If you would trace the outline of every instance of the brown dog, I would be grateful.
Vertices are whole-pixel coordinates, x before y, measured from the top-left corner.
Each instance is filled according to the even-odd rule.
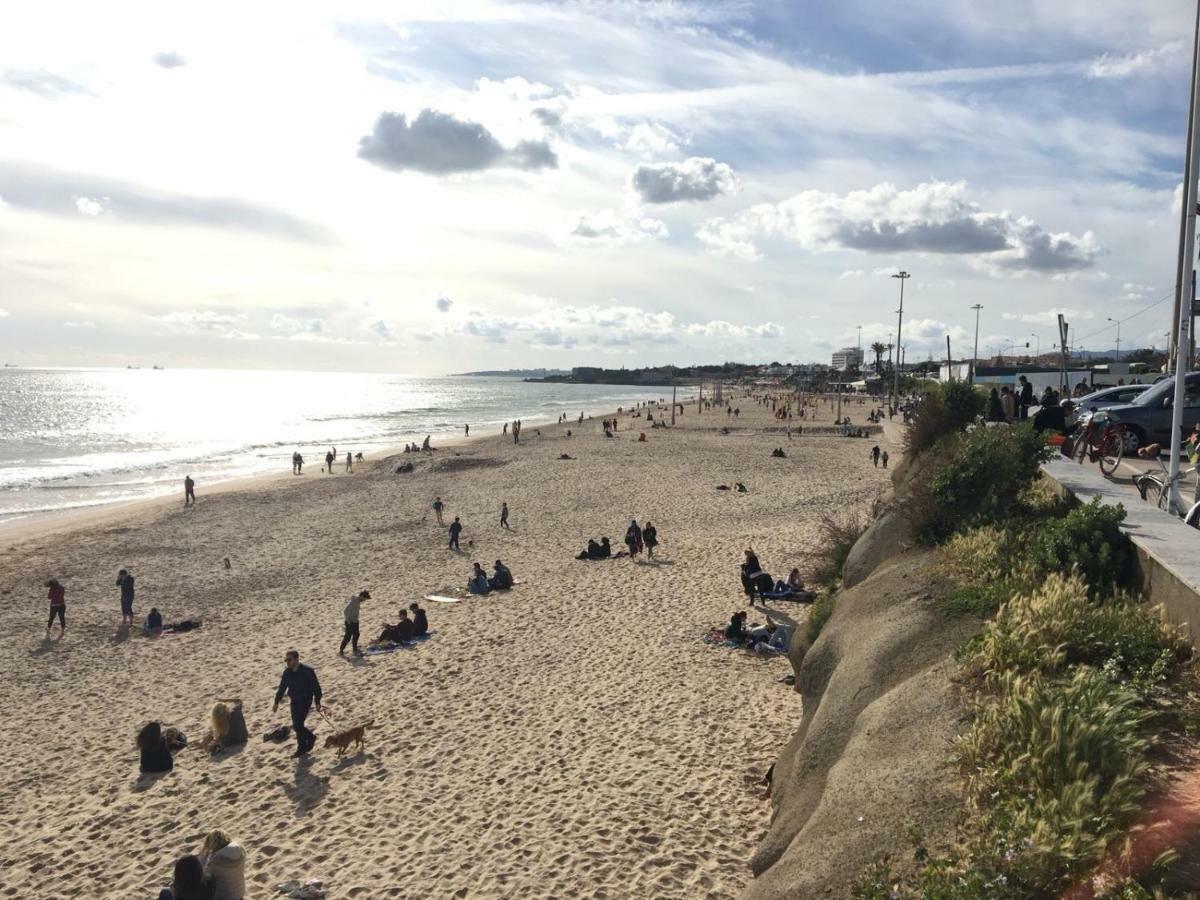
[[[329,735],[325,741],[325,748],[333,747],[337,748],[337,756],[339,760],[351,746],[365,747],[365,729],[374,725],[373,720],[366,723]]]

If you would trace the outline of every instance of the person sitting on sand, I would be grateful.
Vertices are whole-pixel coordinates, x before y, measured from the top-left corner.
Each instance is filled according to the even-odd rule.
[[[205,874],[203,861],[197,856],[190,855],[181,858],[175,862],[172,885],[160,892],[158,900],[215,900],[215,886],[212,879]]]
[[[804,583],[802,579],[798,568],[793,568],[790,573],[786,585],[787,589],[797,592],[804,590]]]
[[[582,560],[592,560],[600,558],[600,544],[593,539],[589,539],[586,549],[578,554],[576,558]]]
[[[413,621],[409,619],[407,610],[399,609],[399,621],[394,625],[385,624],[377,642],[381,643],[392,642],[399,643],[411,641],[415,635],[415,627]]]
[[[738,611],[732,614],[730,621],[724,631],[724,636],[726,640],[732,641],[740,644],[745,642],[747,638],[747,633],[745,627],[745,621],[747,614],[745,611]]]
[[[415,637],[421,637],[428,634],[428,622],[426,612],[418,603],[414,602],[410,604],[409,608],[412,613],[412,619]]]
[[[487,576],[480,564],[477,561],[474,565],[473,573],[467,584],[468,591],[473,594],[482,595],[489,593],[491,589]]]
[[[147,616],[144,626],[144,631],[147,636],[156,636],[161,635],[163,628],[163,619],[161,614],[156,607],[152,607]]]
[[[139,771],[143,773],[161,773],[171,771],[173,767],[173,759],[159,722],[151,721],[142,728],[137,737],[136,743],[140,753]]]
[[[232,841],[223,831],[215,830],[207,834],[199,856],[206,876],[212,881],[214,889],[213,900],[242,900],[246,897],[245,876],[245,851],[240,845]]]
[[[507,590],[512,588],[514,580],[510,570],[503,564],[501,560],[496,560],[494,564],[494,572],[492,577],[488,581],[491,588],[495,590]]]
[[[218,700],[213,706],[210,712],[210,730],[199,746],[214,753],[244,744],[248,741],[248,734],[243,711],[242,700],[234,698]]]

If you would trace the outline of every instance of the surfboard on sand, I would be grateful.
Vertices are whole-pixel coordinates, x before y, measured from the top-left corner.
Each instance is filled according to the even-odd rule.
[[[448,603],[457,603],[461,602],[462,598],[459,598],[442,595],[430,594],[432,595],[425,595],[424,599],[431,602]]]

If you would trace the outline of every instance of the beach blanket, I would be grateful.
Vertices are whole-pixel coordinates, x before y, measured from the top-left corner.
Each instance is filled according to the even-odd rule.
[[[790,590],[782,592],[770,592],[760,593],[760,597],[764,599],[785,600],[805,603],[813,601],[814,596],[811,592],[805,591],[793,591]]]
[[[370,646],[363,652],[367,655],[372,655],[387,654],[400,649],[410,649],[430,638],[432,632],[414,637],[411,641],[395,642],[387,642]]]

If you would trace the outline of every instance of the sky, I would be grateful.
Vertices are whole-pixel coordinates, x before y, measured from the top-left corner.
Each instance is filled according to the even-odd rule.
[[[837,347],[895,342],[901,269],[906,271],[902,338],[907,362],[944,355],[947,334],[956,357],[969,357],[980,303],[979,355],[1053,344],[1062,312],[1082,348],[1094,350],[1121,347],[1164,346],[1175,275],[1194,10],[1179,0],[1143,0],[1134,16],[1123,0],[848,0],[499,2],[495,0],[222,4],[45,2],[0,6],[0,362],[28,365],[145,365],[373,371],[430,374],[491,368],[658,365],[746,361],[826,361]]]

